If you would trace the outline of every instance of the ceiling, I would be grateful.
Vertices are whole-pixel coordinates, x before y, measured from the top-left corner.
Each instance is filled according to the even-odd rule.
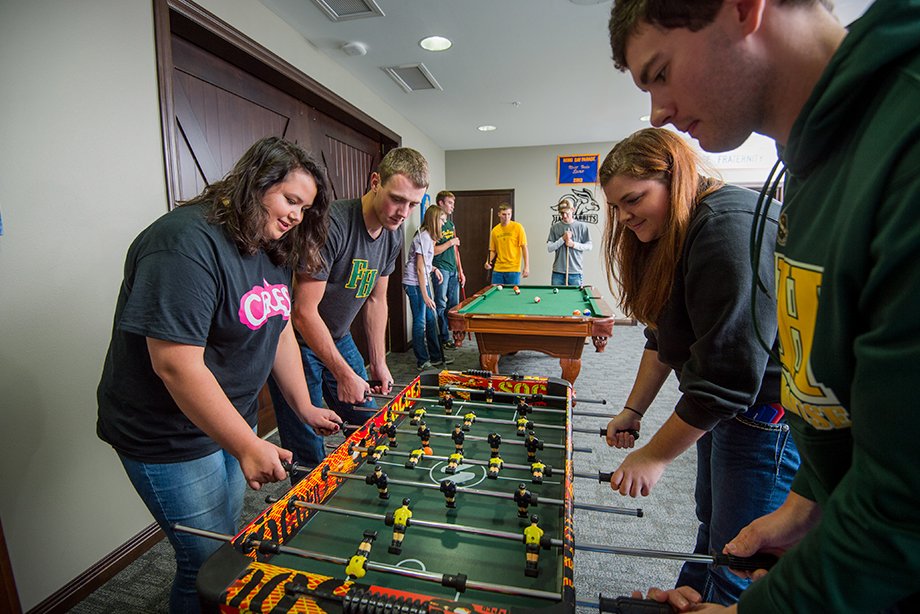
[[[613,69],[606,28],[612,0],[374,0],[385,15],[333,22],[312,0],[261,0],[265,5],[305,37],[308,41],[398,111],[445,150],[530,146],[617,140],[649,124],[641,118],[649,113],[647,96],[635,87],[629,76]],[[423,63],[442,89],[406,92],[382,68]],[[871,0],[837,0],[837,14],[843,23],[849,23],[863,12]],[[454,45],[445,52],[426,52],[418,44],[422,38],[435,34],[449,38]],[[367,55],[353,57],[341,49],[345,43],[362,43]],[[339,7],[363,6],[363,0],[326,0]],[[487,124],[497,126],[495,131],[481,132],[476,127]]]

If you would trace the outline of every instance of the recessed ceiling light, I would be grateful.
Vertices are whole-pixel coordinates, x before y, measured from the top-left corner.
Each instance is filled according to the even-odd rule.
[[[426,50],[435,52],[440,51],[444,51],[448,49],[452,46],[452,42],[448,39],[444,37],[435,35],[424,38],[419,42],[420,47]]]
[[[644,122],[648,122],[650,119],[650,115],[645,115],[640,117],[640,121]]]
[[[497,127],[493,125],[482,125],[477,128],[479,131],[486,132],[493,131],[497,129]]]

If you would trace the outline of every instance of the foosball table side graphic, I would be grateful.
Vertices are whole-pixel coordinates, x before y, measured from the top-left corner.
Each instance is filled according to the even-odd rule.
[[[571,415],[573,392],[567,381],[546,378],[435,371],[421,374],[355,431],[278,501],[270,505],[204,564],[197,583],[205,611],[241,612],[349,613],[353,612],[522,614],[532,612],[568,614],[575,611],[572,442]],[[383,553],[391,526],[395,534],[389,553],[400,552],[402,536],[421,569],[383,562],[396,557]],[[513,406],[516,401],[534,412],[526,424],[545,423],[546,430],[521,433],[521,415]],[[414,433],[423,429],[433,431],[430,445],[415,443]],[[411,508],[410,519],[400,524],[399,512]],[[384,467],[384,489],[374,478]],[[392,500],[383,501],[387,481]],[[334,554],[317,556],[313,549]],[[445,527],[440,536],[431,527]],[[458,438],[461,429],[470,434]]]

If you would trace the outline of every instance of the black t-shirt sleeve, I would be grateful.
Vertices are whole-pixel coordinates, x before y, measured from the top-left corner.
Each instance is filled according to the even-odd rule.
[[[117,326],[126,332],[187,345],[205,346],[219,300],[219,290],[217,281],[212,274],[192,258],[174,251],[157,251],[142,257],[138,262],[124,310]]]

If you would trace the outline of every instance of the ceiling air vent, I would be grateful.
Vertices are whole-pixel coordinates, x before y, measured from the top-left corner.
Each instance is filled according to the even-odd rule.
[[[443,89],[424,64],[411,64],[391,67],[384,67],[383,70],[408,93],[412,92],[428,90],[443,90]]]
[[[336,22],[341,21],[371,17],[384,16],[384,13],[374,0],[312,0],[328,17],[332,21]]]

